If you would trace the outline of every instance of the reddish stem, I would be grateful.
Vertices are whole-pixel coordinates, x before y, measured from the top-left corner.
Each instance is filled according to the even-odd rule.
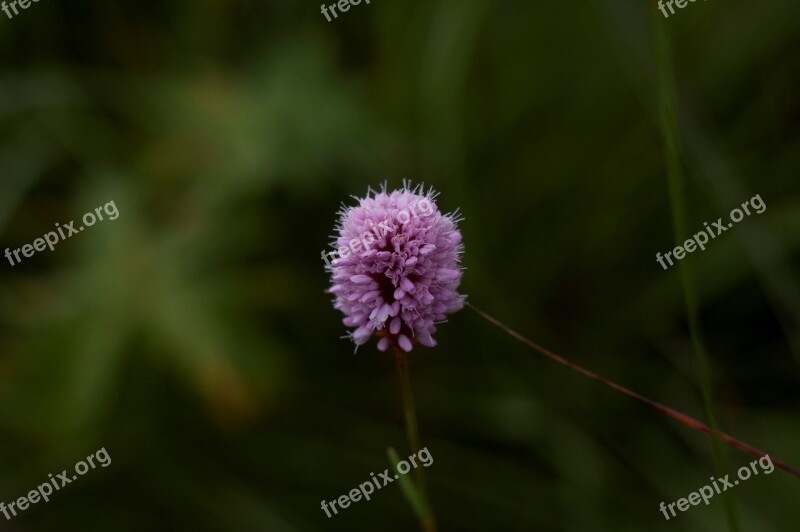
[[[635,399],[668,416],[679,421],[688,426],[703,433],[715,436],[725,443],[741,451],[760,458],[766,455],[764,452],[720,431],[714,429],[694,418],[645,397],[623,386],[578,365],[524,337],[486,313],[480,310],[470,303],[465,304],[479,315],[519,341],[552,360],[577,372],[593,380],[598,381],[615,390],[627,396]],[[800,478],[800,471],[780,460],[771,457],[772,462],[778,467]]]

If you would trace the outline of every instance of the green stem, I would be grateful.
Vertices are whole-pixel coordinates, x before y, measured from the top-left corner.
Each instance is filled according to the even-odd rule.
[[[673,76],[669,35],[661,20],[655,20],[655,28],[658,80],[659,112],[659,123],[664,143],[664,155],[666,161],[670,203],[672,213],[674,234],[679,246],[689,235],[685,204],[685,178],[682,162],[682,139],[678,118],[674,76]],[[703,337],[699,317],[699,299],[696,287],[694,272],[690,261],[679,262],[678,268],[686,304],[689,332],[693,349],[699,386],[702,393],[702,400],[708,424],[715,431],[719,431],[711,390],[711,373],[708,360],[708,354]],[[730,530],[737,532],[741,530],[735,500],[730,494],[723,494],[723,501]],[[718,475],[728,469],[725,455],[719,441],[714,438],[710,438],[713,459]]]
[[[401,349],[395,346],[394,353],[402,400],[408,443],[412,454],[417,454],[420,449],[419,442],[419,432],[410,381],[407,354]],[[429,508],[431,507],[427,495],[423,468],[415,468],[415,474],[418,492]],[[421,527],[424,532],[437,532],[435,520],[432,515],[421,519]]]

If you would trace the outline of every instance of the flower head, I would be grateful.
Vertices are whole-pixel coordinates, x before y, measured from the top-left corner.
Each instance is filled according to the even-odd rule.
[[[408,353],[415,345],[434,346],[435,323],[445,321],[446,315],[462,309],[465,297],[457,292],[462,273],[459,256],[463,253],[462,235],[457,228],[460,217],[457,213],[441,214],[434,202],[437,195],[430,189],[426,192],[419,186],[412,190],[405,186],[388,194],[384,188],[379,192],[372,191],[355,206],[340,209],[337,231],[332,244],[336,251],[327,255],[338,255],[327,267],[333,279],[329,292],[335,295],[334,307],[343,312],[345,326],[356,328],[348,334],[358,346],[364,344],[374,335],[379,336],[378,347],[383,352],[391,346],[398,346]]]

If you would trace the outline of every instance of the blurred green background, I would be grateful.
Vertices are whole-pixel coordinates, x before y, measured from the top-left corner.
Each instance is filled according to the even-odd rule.
[[[37,2],[10,20],[0,16],[0,245],[15,249],[113,199],[121,214],[12,267],[0,267],[0,500],[9,503],[103,446],[113,460],[7,522],[0,516],[0,531],[282,530],[419,530],[414,514],[395,484],[327,519],[320,507],[387,467],[386,447],[408,456],[392,358],[370,344],[355,354],[328,293],[320,252],[327,247],[339,205],[385,182],[394,189],[407,177],[440,190],[439,208],[464,212],[464,292],[478,306],[534,340],[653,399],[705,420],[702,390],[709,392],[720,428],[790,463],[800,466],[800,185],[800,8],[795,0],[695,2],[665,20],[650,2],[619,0],[557,2],[428,0],[363,2],[329,24],[315,2],[182,1],[168,2]],[[411,372],[423,442],[435,460],[426,471],[440,530],[637,531],[797,530],[799,480],[779,470],[753,478],[729,492],[736,517],[729,519],[721,496],[665,522],[658,508],[753,460],[726,448],[727,469],[716,471],[708,438],[534,354],[466,308],[440,327],[437,348],[412,351]],[[676,245],[675,229],[696,232],[758,193],[768,207],[724,234],[665,273],[654,258]],[[692,339],[705,344],[710,375],[704,380]]]

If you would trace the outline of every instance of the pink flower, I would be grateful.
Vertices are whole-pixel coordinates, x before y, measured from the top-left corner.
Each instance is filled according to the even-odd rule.
[[[335,295],[334,307],[344,312],[344,326],[355,328],[348,334],[358,346],[364,344],[374,335],[379,336],[378,347],[382,352],[395,345],[408,352],[417,344],[431,347],[437,344],[432,336],[436,329],[435,323],[446,321],[446,315],[462,309],[466,297],[457,292],[462,273],[460,257],[463,252],[462,236],[456,225],[461,219],[457,213],[441,214],[433,201],[437,195],[430,188],[426,194],[420,186],[410,190],[406,184],[403,189],[387,193],[384,186],[381,192],[370,191],[355,207],[344,207],[340,210],[336,236],[332,244],[337,250],[327,255],[339,255],[327,268],[333,280],[329,292]]]

